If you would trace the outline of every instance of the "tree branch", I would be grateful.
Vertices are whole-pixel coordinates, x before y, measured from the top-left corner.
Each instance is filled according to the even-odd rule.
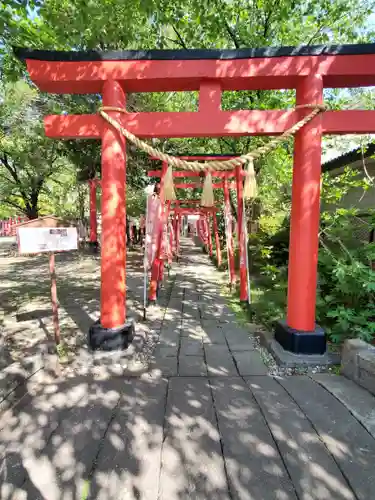
[[[0,160],[13,179],[26,204],[27,200],[28,202],[28,197],[22,187],[22,184],[18,176],[18,174],[15,168],[11,166],[8,160],[8,155],[4,152],[2,159],[0,156]]]
[[[181,46],[186,50],[188,50],[188,48],[179,32],[178,31],[175,26],[172,26],[172,28],[177,36]]]
[[[226,30],[234,44],[236,49],[238,49],[240,48],[240,44],[236,37],[236,36],[232,29],[229,25],[226,19],[224,19],[224,25],[226,29]]]
[[[27,212],[24,207],[22,207],[15,202],[10,201],[12,200],[5,199],[1,199],[1,202],[18,209],[22,211],[23,213],[27,213]]]

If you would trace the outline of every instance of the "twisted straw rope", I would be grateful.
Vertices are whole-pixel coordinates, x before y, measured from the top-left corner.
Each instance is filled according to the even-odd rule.
[[[136,146],[151,156],[155,157],[162,161],[166,162],[171,166],[197,172],[205,170],[220,171],[231,170],[238,165],[242,165],[251,160],[256,159],[272,150],[281,142],[293,135],[310,122],[313,118],[326,109],[324,105],[316,104],[306,104],[304,105],[297,105],[294,109],[309,108],[314,108],[311,112],[279,136],[273,139],[266,144],[248,153],[232,159],[220,161],[216,160],[208,161],[204,163],[198,162],[187,161],[164,153],[141,140],[122,126],[118,121],[108,115],[106,111],[126,113],[124,108],[108,106],[99,107],[99,113],[107,122]]]

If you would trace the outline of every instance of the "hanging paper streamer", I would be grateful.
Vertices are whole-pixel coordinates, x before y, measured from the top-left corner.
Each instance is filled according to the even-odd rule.
[[[256,198],[257,194],[257,186],[255,173],[253,159],[250,159],[247,164],[245,181],[244,185],[243,194],[244,199],[251,199]]]
[[[201,199],[201,206],[208,207],[212,207],[214,204],[214,197],[212,181],[212,176],[210,172],[208,172],[205,177]]]
[[[176,199],[176,197],[173,180],[173,170],[171,165],[169,165],[165,174],[163,181],[163,196],[164,200],[168,201],[172,201]]]

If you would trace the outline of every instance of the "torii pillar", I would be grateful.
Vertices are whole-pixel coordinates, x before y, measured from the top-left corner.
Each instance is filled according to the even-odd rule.
[[[326,349],[326,341],[324,332],[315,322],[315,315],[317,280],[317,273],[319,238],[320,199],[321,154],[322,116],[317,116],[297,133],[295,137],[292,195],[291,225],[290,234],[287,318],[286,322],[281,321],[276,325],[275,338],[285,349],[294,353],[323,354]],[[323,104],[323,80],[321,75],[313,74],[300,81],[297,87],[296,101],[297,105],[310,104]],[[301,109],[301,117],[309,111]]]
[[[126,320],[126,243],[126,149],[125,138],[120,134],[109,124],[103,122],[102,131],[102,178],[101,182],[102,190],[101,208],[102,220],[101,271],[101,319],[91,327],[89,333],[89,346],[94,349],[112,350],[126,347],[133,338],[134,330],[134,323]],[[102,96],[103,105],[124,108],[125,104],[125,94],[119,82],[111,80],[107,80],[103,83]],[[118,118],[119,113],[109,112],[113,117]]]

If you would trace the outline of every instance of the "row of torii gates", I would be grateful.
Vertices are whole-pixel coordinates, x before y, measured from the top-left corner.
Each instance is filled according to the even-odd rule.
[[[177,199],[169,203],[164,203],[166,214],[166,224],[169,215],[173,217],[173,233],[172,238],[176,257],[179,257],[179,237],[181,229],[181,218],[185,215],[199,215],[197,227],[197,234],[211,256],[213,252],[212,233],[214,234],[217,262],[221,266],[221,251],[216,213],[221,209],[216,204],[211,207],[200,207],[200,200],[194,199]],[[243,185],[242,181],[243,173],[242,169],[236,168],[235,172],[212,172],[212,176],[218,178],[220,182],[212,184],[213,189],[223,189],[224,198],[225,230],[229,278],[229,284],[232,289],[237,281],[235,266],[233,235],[229,189],[235,189],[237,194],[237,201],[240,208],[237,213],[238,242],[242,242],[247,240],[242,233],[246,227],[243,211]],[[92,247],[98,247],[97,210],[97,188],[102,185],[100,179],[94,178],[89,181],[90,231],[89,240]],[[152,275],[148,299],[148,303],[156,303],[156,296],[157,284],[163,280],[163,261],[161,257],[161,246],[159,243],[152,269]],[[249,279],[245,256],[246,250],[243,244],[239,246],[240,264],[239,274],[240,282],[240,301],[244,303],[249,301]],[[237,157],[234,155],[207,155],[186,155],[178,156],[181,160],[194,161],[224,160]],[[160,196],[163,200],[163,189],[164,179],[168,166],[164,161],[161,170],[148,171],[148,177],[159,178],[161,187]],[[202,188],[202,182],[179,182],[173,186],[177,189],[197,189]],[[201,177],[198,172],[184,171],[174,171],[173,178]],[[237,182],[230,182],[234,177]]]
[[[359,45],[283,47],[266,49],[97,52],[63,52],[16,49],[17,56],[26,62],[30,77],[41,91],[56,93],[100,94],[103,106],[115,107],[108,114],[130,132],[140,138],[247,136],[252,135],[281,135],[308,113],[308,109],[222,111],[221,106],[222,91],[296,89],[296,105],[323,105],[323,88],[375,86],[375,44]],[[321,157],[321,139],[323,134],[375,134],[375,110],[344,110],[322,112],[295,134],[287,312],[286,321],[279,321],[275,330],[276,340],[286,349],[295,353],[317,354],[326,351],[325,333],[316,325],[315,314],[319,236]],[[85,138],[100,139],[102,144],[102,219],[100,336],[112,335],[116,331],[127,332],[125,275],[126,265],[125,238],[126,138],[98,114],[49,116],[45,117],[45,128],[48,138]],[[199,91],[199,109],[195,112],[126,112],[126,92],[168,92],[172,91]]]

